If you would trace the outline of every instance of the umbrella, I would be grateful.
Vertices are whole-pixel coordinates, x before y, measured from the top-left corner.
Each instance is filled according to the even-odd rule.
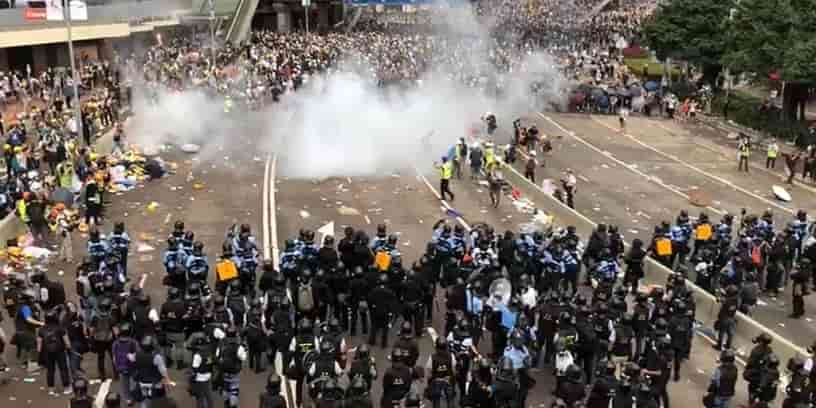
[[[579,104],[583,102],[586,98],[586,94],[582,92],[575,92],[571,97],[571,101],[576,104]]]
[[[634,86],[630,86],[629,91],[632,97],[638,97],[642,95],[642,88],[638,85],[632,85]]]
[[[70,191],[66,189],[62,188],[57,188],[51,193],[50,200],[55,203],[63,203],[67,208],[72,208],[74,203],[74,194]]]
[[[606,95],[602,95],[596,99],[597,103],[600,107],[608,107],[609,105],[609,99]]]
[[[644,84],[644,88],[648,91],[654,91],[658,89],[659,88],[659,84],[657,82],[653,81],[649,81]]]
[[[606,92],[603,89],[599,88],[595,88],[591,90],[591,94],[592,96],[597,98],[598,97],[604,96]]]

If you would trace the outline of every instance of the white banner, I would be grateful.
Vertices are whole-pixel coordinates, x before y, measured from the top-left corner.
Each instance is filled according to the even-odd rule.
[[[47,21],[63,21],[65,16],[63,4],[64,0],[47,0],[46,7]],[[88,21],[87,7],[84,1],[78,0],[70,0],[70,17],[71,21]]]

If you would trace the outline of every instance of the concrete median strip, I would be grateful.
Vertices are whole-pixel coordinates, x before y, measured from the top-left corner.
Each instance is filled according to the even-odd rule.
[[[593,221],[562,203],[528,180],[512,166],[508,166],[509,171],[505,172],[507,181],[535,201],[553,216],[556,223],[564,226],[569,225],[574,225],[581,236],[589,236],[597,224]],[[783,363],[794,356],[807,356],[807,351],[746,315],[738,312],[738,322],[737,331],[733,344],[734,350],[749,350],[752,346],[751,340],[761,333],[766,333],[774,339],[773,348],[777,355]],[[706,331],[712,332],[719,308],[717,298],[687,280],[687,285],[694,291],[697,313],[696,318]],[[645,283],[663,285],[674,272],[662,265],[651,259],[647,259],[645,271]],[[554,124],[565,133],[572,133],[561,126],[545,115],[540,116]]]

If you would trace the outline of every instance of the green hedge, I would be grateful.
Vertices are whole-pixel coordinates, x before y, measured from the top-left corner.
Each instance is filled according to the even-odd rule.
[[[647,80],[660,80],[662,77],[664,72],[664,68],[662,63],[653,60],[649,58],[625,58],[624,63],[635,76],[643,77],[643,67],[648,64],[647,73],[648,73]],[[671,76],[673,81],[679,79],[681,75],[681,70],[673,66],[670,69]]]
[[[730,101],[728,108],[728,118],[736,123],[756,130],[786,141],[795,140],[799,146],[806,146],[815,142],[810,139],[806,123],[795,121],[783,120],[780,110],[762,111],[760,109],[764,99],[739,91],[732,91],[729,97]],[[721,92],[714,97],[712,104],[712,112],[717,115],[722,115],[724,105],[726,100],[725,93]]]

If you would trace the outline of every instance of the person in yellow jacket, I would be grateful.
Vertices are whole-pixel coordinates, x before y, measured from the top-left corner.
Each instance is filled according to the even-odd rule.
[[[229,114],[231,111],[233,107],[233,102],[230,96],[226,96],[224,103],[224,113],[225,113]]]
[[[17,215],[22,222],[26,224],[30,224],[30,218],[28,214],[28,203],[31,199],[31,192],[24,192],[22,198],[17,201],[16,206],[16,211]]]
[[[738,167],[738,171],[743,171],[748,172],[749,161],[750,151],[750,143],[747,138],[743,138],[740,142],[738,146],[738,154],[739,160]]]
[[[769,143],[767,148],[766,169],[775,169],[775,164],[776,158],[778,157],[779,151],[779,147],[774,138],[772,138]]]
[[[485,173],[490,173],[495,165],[496,161],[495,148],[492,142],[488,142],[485,144],[484,159]]]
[[[443,156],[442,159],[442,164],[437,166],[440,171],[440,191],[441,199],[445,199],[447,193],[450,197],[450,201],[454,201],[454,195],[450,189],[450,181],[453,176],[453,166],[451,162],[448,158]]]
[[[72,191],[73,186],[74,172],[74,168],[71,162],[66,160],[62,162],[57,165],[56,170],[58,181],[60,187],[67,190]]]

